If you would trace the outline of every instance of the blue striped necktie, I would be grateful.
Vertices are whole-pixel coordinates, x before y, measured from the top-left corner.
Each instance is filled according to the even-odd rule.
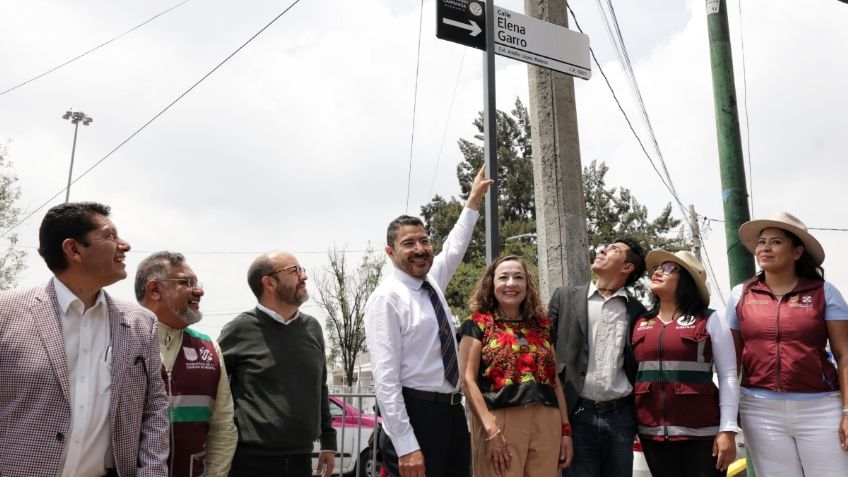
[[[427,281],[423,281],[422,288],[427,292],[437,318],[438,326],[438,334],[441,345],[441,354],[444,367],[445,378],[454,386],[457,386],[459,373],[457,361],[457,355],[455,346],[447,316],[437,293],[433,287]]]

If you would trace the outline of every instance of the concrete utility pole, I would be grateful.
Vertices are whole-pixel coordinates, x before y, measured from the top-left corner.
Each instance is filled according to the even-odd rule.
[[[558,286],[586,284],[590,278],[587,228],[573,78],[565,74],[529,65],[528,71],[535,193],[537,239],[541,296],[545,303]],[[525,11],[527,15],[562,26],[567,26],[566,0],[525,0]]]
[[[486,0],[485,17],[486,50],[483,54],[484,88],[485,93],[484,100],[484,162],[486,169],[487,177],[496,180],[489,187],[485,200],[486,264],[493,262],[498,256],[500,252],[498,201],[499,196],[497,180],[498,167],[497,162],[498,143],[497,138],[497,116],[495,82],[495,66],[494,39],[495,31],[494,8],[494,0]]]
[[[718,144],[725,224],[725,230],[731,287],[753,276],[755,270],[752,255],[741,243],[738,236],[738,230],[741,224],[750,220],[743,157],[733,70],[732,56],[728,24],[726,0],[707,0],[707,14]]]

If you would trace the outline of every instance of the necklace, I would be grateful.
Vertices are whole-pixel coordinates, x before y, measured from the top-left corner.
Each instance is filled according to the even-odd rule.
[[[524,318],[523,317],[519,315],[518,317],[514,318],[508,317],[503,315],[499,312],[495,312],[494,314],[496,319],[499,321],[506,321],[513,322],[520,321]]]
[[[678,309],[675,309],[672,314],[671,319],[670,317],[667,321],[658,310],[657,315],[657,316],[663,324],[668,324],[675,320],[674,319],[678,317]]]

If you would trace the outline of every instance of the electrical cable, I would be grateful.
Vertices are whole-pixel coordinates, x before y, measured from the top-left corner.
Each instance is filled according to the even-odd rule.
[[[743,79],[743,100],[745,120],[745,126],[746,146],[748,169],[748,190],[751,213],[752,217],[754,214],[753,174],[750,148],[750,129],[747,98],[748,98],[747,83],[747,76],[745,54],[743,30],[742,5],[742,0],[737,0],[739,15],[739,30]]]
[[[61,189],[39,206],[28,214],[22,219],[5,230],[0,235],[0,237],[4,237],[47,205],[54,199],[64,193],[67,188],[81,179],[106,160],[158,118],[166,112],[201,83],[210,76],[246,46],[273,24],[302,0],[294,0],[290,5],[230,54],[196,82],[182,93],[168,105],[140,127],[103,157],[71,181],[69,185]]]
[[[408,212],[409,200],[411,185],[411,180],[413,157],[413,153],[415,130],[415,121],[417,105],[417,99],[420,64],[421,41],[423,24],[423,16],[424,0],[421,0],[420,5],[418,39],[416,65],[412,114],[412,121],[410,143],[409,162],[407,188],[405,207],[405,213]]]
[[[109,40],[96,46],[69,60],[42,73],[27,80],[0,92],[0,96],[4,95],[16,89],[45,76],[103,47],[117,40],[143,26],[161,16],[173,10],[186,3],[191,0],[183,0],[183,1],[157,14],[132,28]]]
[[[438,154],[434,170],[430,188],[426,197],[432,197],[432,193],[436,178],[438,169],[442,155],[454,104],[463,68],[465,55],[467,48],[463,48],[455,84],[448,111]]]

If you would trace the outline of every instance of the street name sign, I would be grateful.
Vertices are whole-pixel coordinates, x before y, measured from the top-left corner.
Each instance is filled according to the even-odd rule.
[[[588,80],[591,76],[589,49],[589,36],[552,23],[547,22],[503,8],[495,6],[495,54],[557,71]]]
[[[436,34],[438,38],[483,50],[487,49],[485,43],[486,39],[485,30],[485,2],[476,0],[437,0],[437,25]]]

